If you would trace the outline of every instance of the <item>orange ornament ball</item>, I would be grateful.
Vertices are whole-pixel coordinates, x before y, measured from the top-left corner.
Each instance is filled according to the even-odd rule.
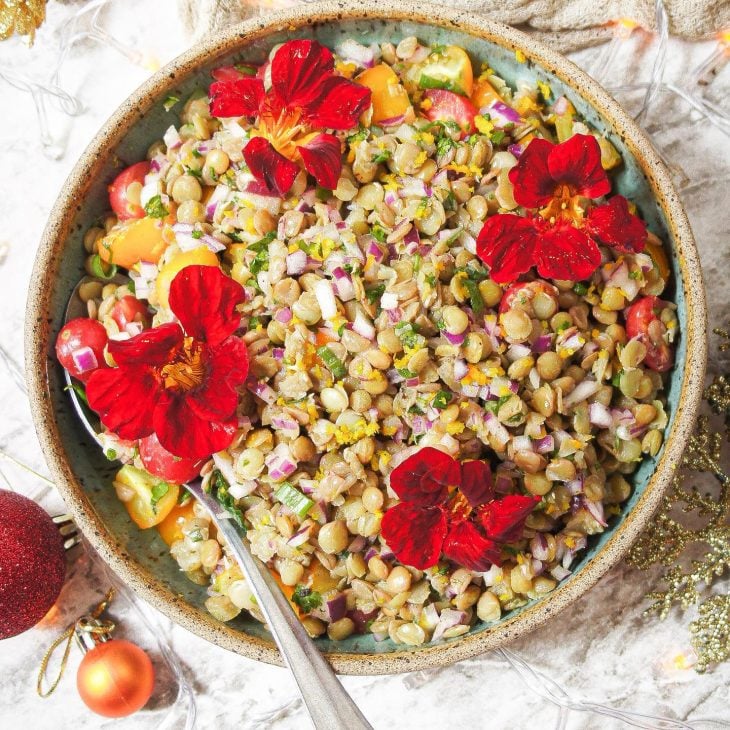
[[[125,717],[136,712],[146,704],[152,693],[154,686],[154,669],[148,655],[140,648],[131,642],[115,639],[95,645],[84,657],[77,672],[77,689],[84,703],[94,712],[105,717],[116,718]]]

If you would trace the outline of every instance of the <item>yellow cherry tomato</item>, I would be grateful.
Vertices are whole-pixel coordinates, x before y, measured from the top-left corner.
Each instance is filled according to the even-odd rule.
[[[647,254],[649,254],[656,266],[662,279],[667,282],[670,276],[670,268],[666,253],[661,243],[652,240],[651,235],[645,245],[645,250]]]
[[[168,244],[163,237],[163,220],[149,217],[138,218],[134,219],[124,226],[114,230],[101,240],[99,246],[99,256],[105,263],[112,263],[127,269],[142,261],[157,263]]]
[[[496,101],[502,101],[502,99],[490,82],[485,79],[479,79],[474,85],[470,97],[472,103],[478,111]]]
[[[166,519],[177,503],[180,488],[178,485],[165,482],[142,470],[125,464],[116,476],[115,483],[118,487],[118,491],[126,491],[131,490],[132,496],[124,504],[131,518],[140,528],[145,529],[158,525]]]
[[[191,265],[216,266],[220,265],[217,255],[204,246],[186,252],[182,252],[177,255],[162,267],[156,280],[156,292],[158,303],[165,307],[169,307],[169,291],[171,283],[177,274],[184,268]]]
[[[384,64],[379,64],[364,71],[355,78],[356,82],[370,89],[373,111],[372,122],[377,123],[398,118],[407,114],[412,107],[407,93],[399,81],[398,77],[390,67]]]
[[[157,529],[164,542],[169,546],[183,538],[182,527],[186,521],[194,517],[194,500],[192,499],[182,505],[176,504],[164,520],[157,525]]]
[[[308,577],[303,581],[312,591],[316,591],[323,594],[338,587],[338,579],[331,576],[329,570],[323,567],[319,561],[313,561],[312,566],[307,570]]]
[[[431,88],[445,89],[468,97],[472,94],[473,86],[473,71],[471,62],[466,52],[461,48],[454,46],[447,46],[442,49],[431,53],[422,66],[419,81],[419,86],[424,89]]]

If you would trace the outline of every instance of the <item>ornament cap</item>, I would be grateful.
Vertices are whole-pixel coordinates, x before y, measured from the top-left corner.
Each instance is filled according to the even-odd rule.
[[[99,644],[109,641],[115,628],[115,624],[110,621],[103,621],[90,615],[86,615],[78,620],[74,628],[74,637],[77,645],[81,650],[85,654]]]

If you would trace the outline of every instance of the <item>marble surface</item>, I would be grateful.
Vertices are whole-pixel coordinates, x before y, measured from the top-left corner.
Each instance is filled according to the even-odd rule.
[[[0,44],[0,98],[6,116],[0,132],[3,175],[0,179],[0,274],[2,346],[21,364],[24,302],[35,249],[52,202],[80,151],[114,108],[158,65],[187,47],[188,41],[175,13],[176,0],[115,0],[99,22],[137,55],[134,63],[109,42],[81,41],[69,55],[60,80],[66,90],[79,96],[84,112],[72,120],[49,105],[48,116],[54,141],[55,160],[40,144],[38,122],[31,95],[4,80],[14,73],[45,81],[57,60],[58,32],[82,5],[49,3],[49,20],[30,52],[15,42]],[[184,728],[186,702],[175,702],[176,681],[161,653],[170,645],[195,696],[198,728],[307,728],[292,679],[282,669],[261,665],[217,649],[122,595],[113,612],[123,634],[148,648],[161,668],[158,688],[149,708],[124,721],[109,721],[89,713],[76,694],[74,676],[81,654],[73,649],[66,678],[51,699],[41,700],[35,694],[36,671],[44,650],[67,623],[96,601],[111,581],[103,567],[78,548],[69,557],[69,579],[53,614],[38,628],[0,644],[0,727],[15,727],[20,720],[35,730],[66,728]],[[657,572],[641,573],[622,564],[604,577],[592,591],[538,632],[511,645],[510,650],[559,686],[580,706],[580,700],[684,722],[670,727],[713,728],[730,726],[730,662],[701,676],[681,664],[692,663],[687,626],[694,614],[675,611],[663,622],[643,615],[645,594],[657,584]],[[612,729],[630,726],[625,720],[573,710],[562,714],[549,697],[547,679],[524,682],[502,654],[488,654],[436,672],[343,680],[375,728],[439,729],[445,727]],[[720,325],[730,314],[726,276],[730,265],[728,194],[730,167],[727,135],[698,117],[673,96],[664,93],[643,122],[673,170],[697,237],[712,304],[712,325]],[[43,475],[45,470],[23,393],[0,361],[0,449]],[[608,87],[647,80],[654,41],[639,34],[621,48],[604,81]],[[64,508],[53,488],[6,459],[0,458],[0,483],[39,500],[52,514]],[[692,44],[670,40],[666,80],[685,82],[688,70],[713,51],[714,42]],[[706,90],[707,97],[723,104],[730,86],[730,66]],[[727,369],[728,353],[720,354],[713,343],[710,368]],[[634,111],[640,107],[641,93],[623,91],[619,97]],[[579,53],[574,58],[590,70],[601,49]],[[642,719],[639,727],[660,728],[657,720]],[[159,644],[144,621],[153,621]],[[715,590],[728,590],[727,581]]]

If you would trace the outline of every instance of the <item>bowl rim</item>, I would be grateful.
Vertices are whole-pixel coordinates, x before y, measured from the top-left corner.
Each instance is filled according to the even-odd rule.
[[[389,674],[447,665],[496,648],[540,626],[585,593],[626,553],[654,512],[679,463],[684,446],[691,434],[701,399],[707,354],[705,294],[698,254],[689,222],[664,163],[637,124],[597,82],[559,53],[519,30],[473,13],[411,0],[326,0],[268,14],[266,19],[254,18],[222,30],[191,47],[149,78],[117,109],[97,133],[71,171],[53,207],[40,243],[32,272],[25,321],[25,369],[34,424],[47,463],[63,499],[89,543],[126,584],[175,623],[224,648],[256,660],[283,665],[274,643],[245,633],[218,622],[171,591],[154,574],[134,561],[97,515],[72,470],[64,450],[50,392],[47,370],[52,366],[48,312],[58,267],[55,251],[61,251],[79,207],[77,202],[84,196],[109,153],[138,119],[184,78],[206,64],[276,30],[301,28],[346,20],[407,20],[461,31],[514,51],[520,50],[524,56],[562,80],[595,109],[624,141],[646,176],[653,195],[663,213],[676,246],[688,313],[682,335],[687,338],[687,358],[675,419],[661,455],[641,497],[600,550],[571,580],[559,586],[546,598],[490,629],[465,635],[448,643],[382,654],[327,652],[327,657],[339,673],[359,675]]]

